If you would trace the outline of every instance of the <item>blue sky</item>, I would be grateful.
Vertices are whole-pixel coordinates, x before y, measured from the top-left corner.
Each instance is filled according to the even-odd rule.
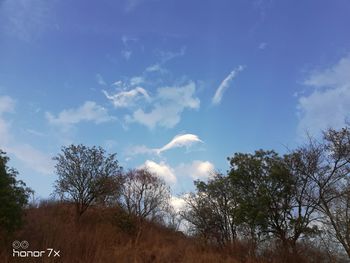
[[[171,187],[175,197],[193,189],[193,179],[206,179],[212,170],[226,171],[229,167],[226,158],[236,152],[251,152],[259,148],[274,149],[282,153],[302,142],[306,131],[317,136],[320,130],[329,127],[342,127],[350,114],[350,36],[348,28],[350,24],[350,2],[346,0],[325,1],[227,0],[204,1],[140,0],[62,1],[56,0],[0,0],[0,147],[11,156],[11,164],[19,170],[21,178],[41,197],[49,197],[56,177],[51,158],[58,153],[63,145],[82,143],[89,145],[100,145],[110,152],[117,152],[119,161],[124,168],[146,167],[161,176]]]

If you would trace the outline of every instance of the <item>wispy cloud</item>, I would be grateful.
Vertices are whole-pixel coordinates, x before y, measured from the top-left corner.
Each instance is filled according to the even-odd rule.
[[[26,131],[30,134],[41,137],[45,137],[47,135],[43,133],[32,129],[26,129]]]
[[[6,113],[13,112],[15,107],[15,102],[11,97],[7,96],[0,96],[0,116],[4,113]]]
[[[96,74],[96,80],[99,85],[103,86],[107,85],[107,84],[101,74]]]
[[[122,51],[121,50],[121,55],[123,56],[125,60],[129,61],[133,53],[132,50],[131,45],[130,43],[139,41],[138,40],[138,38],[126,36],[124,34],[121,39],[124,47]],[[137,2],[136,0],[132,1],[130,0],[130,2]]]
[[[17,144],[6,147],[7,152],[12,154],[23,163],[27,166],[35,171],[39,172],[39,173],[48,175],[53,174],[54,168],[54,163],[51,157],[47,154],[40,151],[32,146],[28,144],[24,143],[25,144]]]
[[[325,69],[311,72],[305,81],[304,84],[314,89],[313,91],[307,95],[303,95],[298,98],[298,104],[297,108],[299,117],[298,132],[299,136],[304,136],[306,131],[314,135],[319,134],[320,131],[329,127],[339,128],[345,125],[346,120],[349,120],[350,116],[350,54],[340,59],[338,63]]]
[[[110,121],[115,120],[115,118],[109,115],[107,110],[103,107],[98,105],[92,101],[86,101],[83,105],[76,109],[69,109],[61,111],[56,117],[52,114],[50,112],[46,112],[46,117],[50,124],[61,126],[61,127],[66,129],[77,123],[84,121],[88,121],[93,122],[97,124]]]
[[[136,86],[142,84],[144,81],[145,83],[145,81],[144,77],[140,76],[135,76],[131,78],[130,81],[130,85],[132,86]]]
[[[15,102],[11,97],[7,96],[0,96],[0,146],[2,146],[6,144],[9,140],[11,136],[9,131],[10,127],[10,123],[4,119],[3,115],[6,113],[10,113],[14,112],[15,106]]]
[[[216,105],[220,104],[224,93],[230,86],[230,85],[233,80],[237,75],[240,71],[241,71],[246,67],[239,65],[236,69],[232,70],[228,76],[223,80],[217,89],[212,99],[212,104]]]
[[[125,108],[129,107],[134,106],[136,102],[143,98],[147,101],[150,101],[151,99],[146,90],[140,87],[138,87],[128,91],[122,91],[112,95],[108,94],[108,92],[104,90],[103,91],[103,92],[107,98],[111,101],[116,108]]]
[[[156,63],[149,66],[145,69],[145,73],[159,73],[163,74],[168,72],[168,70],[164,68],[164,65],[168,62],[178,57],[181,57],[185,55],[186,51],[186,47],[182,47],[179,51],[169,51],[159,50],[156,52],[159,58],[159,61]]]
[[[5,29],[5,32],[11,35],[16,37],[21,40],[26,41],[31,41],[37,38],[42,34],[49,28],[55,28],[55,24],[53,20],[54,16],[52,10],[56,1],[36,0],[37,1],[14,0],[8,1],[3,1],[0,6],[0,19],[1,27]]]
[[[130,50],[123,50],[122,49],[121,54],[125,59],[125,60],[129,61],[127,60],[130,60],[132,53],[132,51]]]
[[[125,11],[127,12],[131,12],[133,10],[145,1],[146,0],[126,0],[125,3]]]
[[[20,161],[33,170],[38,172],[42,174],[52,174],[53,170],[53,164],[51,158],[46,154],[42,152],[30,145],[19,141],[13,137],[13,134],[10,129],[11,127],[8,121],[3,118],[4,113],[13,113],[15,109],[15,100],[8,96],[0,96],[0,148],[8,153],[13,155]]]
[[[267,45],[267,43],[265,42],[261,42],[258,47],[261,51],[262,50],[266,49]]]
[[[160,57],[160,63],[163,64],[171,60],[172,60],[177,57],[181,57],[185,55],[186,51],[186,47],[184,45],[178,52],[170,51],[164,51],[162,50],[158,51],[158,53]]]
[[[156,63],[156,64],[151,65],[146,68],[145,71],[146,72],[153,72],[164,73],[168,71],[162,67],[160,63]]]

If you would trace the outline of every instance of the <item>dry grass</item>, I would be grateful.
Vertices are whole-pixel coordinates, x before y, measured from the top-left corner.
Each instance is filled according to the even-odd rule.
[[[71,205],[48,203],[42,205],[38,208],[29,208],[26,215],[26,223],[23,228],[13,236],[7,238],[6,247],[0,248],[0,262],[82,262],[86,263],[131,262],[189,262],[228,262],[233,263],[244,262],[248,263],[281,262],[311,262],[298,258],[282,259],[270,254],[264,259],[249,259],[247,246],[238,243],[226,249],[219,249],[213,246],[204,245],[195,239],[189,238],[178,232],[147,222],[143,224],[141,235],[137,239],[136,221],[127,217],[123,212],[117,209],[90,209],[85,213],[78,224],[75,220],[74,209]],[[61,258],[21,259],[12,257],[12,240],[27,240],[31,246],[27,250],[43,250],[47,248],[53,248],[60,251]]]

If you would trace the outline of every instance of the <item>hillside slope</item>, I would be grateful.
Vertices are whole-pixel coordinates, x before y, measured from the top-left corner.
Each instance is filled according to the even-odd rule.
[[[75,212],[74,207],[66,204],[44,203],[38,208],[29,208],[26,212],[26,222],[22,229],[11,237],[7,237],[5,244],[0,251],[1,262],[83,262],[87,263],[130,262],[245,262],[322,262],[322,255],[317,252],[308,251],[308,260],[298,257],[281,258],[281,256],[267,254],[259,259],[249,256],[247,246],[238,243],[230,248],[220,249],[214,246],[205,245],[197,239],[187,237],[180,232],[169,229],[154,223],[144,222],[140,232],[137,226],[137,219],[130,218],[119,209],[93,208],[87,211],[77,223],[75,219]],[[27,258],[13,257],[12,244],[13,240],[28,241],[29,245],[27,251],[45,250],[50,248],[59,253],[60,257],[48,256],[49,251],[45,252],[42,257],[32,257]]]

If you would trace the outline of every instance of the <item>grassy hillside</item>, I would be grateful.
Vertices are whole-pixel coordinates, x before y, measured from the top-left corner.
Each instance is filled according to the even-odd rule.
[[[310,249],[306,250],[303,256],[293,256],[285,257],[276,251],[265,252],[258,258],[249,255],[247,247],[243,244],[238,244],[222,249],[202,243],[199,239],[187,237],[183,234],[154,223],[144,222],[140,232],[138,226],[138,219],[130,218],[119,209],[101,208],[90,208],[77,223],[75,219],[75,211],[73,206],[67,204],[43,203],[37,208],[29,208],[26,212],[24,227],[13,236],[7,237],[0,252],[1,262],[94,262],[98,263],[119,262],[245,262],[324,262],[325,257],[318,252]],[[60,257],[26,258],[12,258],[12,244],[13,240],[26,240],[30,243],[28,250],[42,250],[49,248],[60,251]]]

